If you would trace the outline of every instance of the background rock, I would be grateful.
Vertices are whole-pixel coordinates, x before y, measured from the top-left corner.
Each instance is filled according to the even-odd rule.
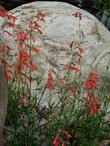
[[[110,15],[110,6],[109,0],[103,1],[105,0],[97,1],[99,0],[94,1],[96,0],[56,0],[58,1],[65,2],[79,7],[85,10],[86,10],[95,16],[110,30],[110,22],[109,20],[110,16],[108,17],[104,17],[104,21],[103,22],[103,17],[105,13],[105,10],[108,9],[109,11],[109,13],[106,15]],[[19,6],[23,4],[32,2],[36,1],[40,1],[38,0],[8,0],[8,2],[7,4],[7,0],[1,0],[0,2],[0,6],[1,4],[6,10],[10,10]],[[52,2],[57,1],[55,0],[49,0]],[[46,0],[42,0],[44,1],[46,1]],[[39,0],[41,1],[43,1],[41,0]]]
[[[34,36],[37,41],[34,44],[35,47],[37,47],[41,48],[41,53],[37,58],[35,54],[34,53],[34,57],[38,65],[38,72],[43,75],[45,79],[47,79],[47,75],[49,70],[50,69],[54,66],[57,71],[60,67],[61,69],[62,64],[66,64],[69,60],[70,62],[71,54],[69,48],[69,44],[73,41],[76,43],[80,43],[81,47],[85,48],[85,53],[83,59],[83,66],[82,71],[84,76],[85,76],[92,70],[97,70],[97,71],[100,75],[104,75],[110,78],[110,66],[109,61],[110,63],[110,32],[93,16],[87,12],[74,6],[70,5],[66,3],[58,2],[34,2],[32,3],[23,5],[19,7],[12,10],[14,14],[17,18],[15,22],[16,25],[20,25],[25,31],[28,27],[28,23],[29,19],[37,13],[37,9],[42,10],[46,13],[46,23],[41,23],[41,24],[43,28],[43,35],[38,35],[38,33],[34,31]],[[9,38],[6,34],[2,36],[2,30],[1,28],[2,41],[14,49],[14,53],[18,52],[17,51],[17,46],[15,42],[15,38]],[[82,16],[82,19],[79,23],[79,19],[71,15],[77,12],[80,12]],[[17,30],[5,28],[4,30],[7,30],[11,32],[15,35]],[[107,65],[109,65],[108,73],[106,69]],[[33,84],[33,87],[35,87],[35,84]]]

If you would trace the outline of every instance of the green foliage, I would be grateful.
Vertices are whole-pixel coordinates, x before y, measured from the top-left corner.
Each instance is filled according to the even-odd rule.
[[[96,8],[100,10],[109,9],[110,9],[110,0],[93,0],[93,3]]]

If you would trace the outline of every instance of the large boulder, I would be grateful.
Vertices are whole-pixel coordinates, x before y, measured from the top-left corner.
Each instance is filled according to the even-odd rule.
[[[1,24],[1,30],[0,30],[2,42],[14,49],[13,53],[17,53],[17,47],[16,43],[15,38],[11,37],[10,38],[8,34],[2,32],[4,31],[4,30],[14,34],[15,35],[19,28],[19,26],[24,30],[28,29],[28,23],[30,19],[31,18],[37,14],[38,10],[42,10],[45,12],[46,16],[46,23],[41,23],[43,30],[43,34],[39,35],[35,30],[33,34],[36,41],[35,40],[34,46],[40,48],[41,52],[38,56],[34,56],[36,61],[38,65],[37,71],[43,75],[45,79],[47,79],[48,71],[53,67],[57,69],[58,69],[63,65],[61,64],[65,64],[71,60],[71,52],[69,46],[73,40],[75,42],[73,43],[78,43],[83,48],[85,48],[85,52],[82,59],[83,65],[82,72],[85,77],[91,70],[97,70],[100,75],[104,75],[109,78],[110,78],[110,32],[93,16],[87,12],[83,10],[69,4],[60,2],[34,2],[32,3],[26,4],[12,10],[13,14],[18,18],[14,21],[17,26],[14,30],[14,28],[6,28],[8,27],[3,28],[3,26],[5,22],[5,21],[2,17]],[[81,14],[81,20],[75,15],[77,12]]]
[[[14,9],[13,10],[14,16],[18,17],[17,18],[15,22],[19,27],[20,24],[22,28],[27,29],[28,24],[27,23],[30,18],[35,15],[36,15],[38,8],[39,10],[43,10],[46,14],[46,24],[42,23],[43,31],[43,35],[40,36],[35,43],[36,46],[41,48],[41,54],[39,57],[38,61],[42,63],[41,67],[44,71],[44,75],[46,73],[53,62],[56,58],[57,53],[59,55],[57,63],[60,65],[65,63],[69,60],[68,49],[69,44],[73,41],[78,42],[82,45],[81,46],[85,48],[84,63],[85,68],[86,72],[88,72],[90,68],[95,68],[97,65],[97,69],[101,75],[103,73],[107,74],[106,73],[106,67],[109,61],[110,53],[110,32],[93,16],[87,12],[71,5],[66,3],[58,2],[34,2],[32,3],[26,4]],[[4,40],[6,44],[15,49],[15,39],[11,38],[11,42],[10,44],[10,39],[8,35],[4,34],[1,39]],[[71,15],[77,13],[75,12],[80,12],[82,16],[82,18],[79,23],[79,18],[78,18]],[[5,28],[5,30],[9,30],[11,32],[15,33],[14,29],[10,30],[12,29]],[[38,37],[37,32],[34,36],[37,38]],[[50,62],[50,63],[47,61],[49,58]]]

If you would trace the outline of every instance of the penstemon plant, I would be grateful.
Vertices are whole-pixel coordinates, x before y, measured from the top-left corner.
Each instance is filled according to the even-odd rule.
[[[33,54],[39,55],[41,50],[40,48],[34,46],[35,39],[33,35],[33,31],[37,31],[39,35],[43,34],[42,28],[40,22],[46,23],[45,16],[45,12],[39,10],[35,17],[34,15],[28,22],[28,29],[24,29],[21,27],[17,28],[17,32],[16,35],[9,32],[5,30],[5,27],[16,29],[16,25],[15,22],[16,18],[12,12],[6,12],[4,8],[0,8],[0,16],[7,20],[3,26],[3,34],[6,33],[10,37],[14,37],[17,45],[17,52],[16,59],[12,62],[13,58],[10,58],[10,54],[13,49],[8,46],[4,43],[0,49],[0,53],[2,53],[2,58],[0,55],[0,60],[4,65],[6,69],[6,73],[7,77],[9,94],[8,109],[6,124],[5,129],[5,137],[7,146],[40,146],[44,145],[47,146],[89,146],[98,146],[100,142],[101,142],[110,138],[110,122],[106,118],[107,110],[109,106],[110,100],[110,96],[109,87],[105,87],[105,77],[99,77],[96,71],[91,70],[87,77],[84,77],[82,73],[83,68],[83,64],[82,60],[85,49],[81,47],[80,40],[80,34],[84,35],[83,34],[80,29],[80,22],[82,18],[82,15],[79,11],[71,15],[79,20],[79,44],[73,41],[69,44],[68,48],[71,53],[70,60],[66,64],[62,64],[61,68],[57,72],[54,66],[50,69],[48,73],[48,77],[46,83],[44,81],[42,75],[36,76],[38,64],[37,65],[33,58]],[[41,105],[41,101],[46,91],[50,93],[47,98],[49,98],[48,107]],[[32,94],[32,85],[33,81],[36,81],[36,94]],[[57,101],[53,100],[57,96]]]

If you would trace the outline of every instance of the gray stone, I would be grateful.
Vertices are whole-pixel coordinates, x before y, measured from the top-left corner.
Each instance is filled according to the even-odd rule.
[[[43,10],[45,12],[46,16],[46,23],[41,23],[43,30],[43,35],[39,35],[35,30],[33,33],[34,38],[35,37],[36,41],[33,45],[37,47],[41,48],[41,53],[37,56],[33,53],[34,59],[38,65],[38,73],[42,74],[45,80],[47,77],[49,69],[53,68],[54,67],[56,71],[60,68],[61,68],[62,64],[65,64],[71,60],[71,52],[69,46],[69,44],[73,41],[80,44],[82,46],[81,47],[85,48],[85,52],[82,59],[83,64],[82,67],[82,72],[85,77],[91,70],[97,70],[100,76],[104,75],[110,78],[110,32],[93,16],[87,12],[83,10],[69,4],[60,2],[50,2],[46,1],[48,2],[35,2],[23,5],[19,7],[12,10],[14,14],[17,18],[15,22],[15,24],[25,30],[28,29],[28,23],[29,19],[36,15],[38,11],[39,10]],[[0,31],[2,37],[1,40],[14,49],[13,54],[18,51],[17,50],[17,46],[15,40],[15,38],[9,38],[8,34],[3,34],[3,27]],[[18,30],[17,27],[15,30],[10,28],[4,28],[4,30],[7,30],[11,32],[15,35]],[[81,13],[82,17],[82,18],[79,22],[79,18],[72,16],[77,12]],[[36,87],[35,86],[35,83],[33,83],[32,88]],[[108,66],[108,72],[107,69],[107,64]],[[1,25],[2,27],[3,23],[3,21]]]

